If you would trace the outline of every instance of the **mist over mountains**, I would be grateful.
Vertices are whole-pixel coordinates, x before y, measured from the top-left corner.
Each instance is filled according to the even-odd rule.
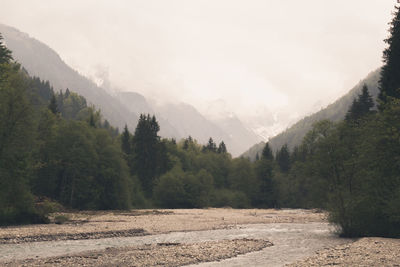
[[[268,140],[270,146],[273,151],[276,151],[286,144],[288,145],[289,149],[292,149],[300,144],[306,134],[312,127],[314,123],[323,120],[330,120],[336,122],[343,120],[352,103],[353,99],[360,93],[364,84],[368,86],[369,92],[376,102],[379,90],[378,84],[381,68],[371,72],[347,93],[333,103],[324,108],[319,111],[305,117],[294,124],[282,132]],[[261,142],[253,146],[241,156],[255,160],[257,154],[261,155],[261,153],[265,145],[265,142]]]
[[[106,74],[100,82],[85,77],[67,65],[56,52],[45,44],[14,28],[0,24],[0,30],[8,47],[13,51],[13,56],[32,76],[36,76],[49,81],[56,91],[69,89],[83,96],[92,104],[101,111],[105,118],[113,125],[121,129],[127,124],[129,129],[134,130],[140,114],[147,113],[156,115],[160,125],[160,136],[167,138],[174,138],[178,140],[191,136],[204,145],[211,136],[217,143],[224,141],[227,145],[229,152],[234,156],[240,155],[253,159],[260,153],[267,140],[275,151],[285,144],[292,148],[300,143],[305,134],[311,127],[314,122],[322,119],[339,120],[343,118],[353,98],[361,89],[363,82],[369,86],[371,94],[376,98],[379,75],[379,70],[372,73],[341,98],[313,115],[313,111],[323,106],[323,102],[317,103],[310,108],[309,115],[298,121],[300,114],[282,110],[274,111],[265,108],[257,111],[252,115],[239,117],[231,110],[223,99],[210,102],[206,108],[200,111],[190,104],[181,102],[175,103],[158,100],[156,95],[149,99],[134,90],[130,91],[120,91],[114,88]],[[283,131],[289,125],[293,126]]]
[[[155,114],[160,124],[160,133],[162,137],[180,139],[185,138],[190,135],[201,143],[206,143],[211,136],[215,142],[224,141],[227,145],[229,152],[236,157],[252,145],[261,141],[262,137],[244,125],[240,119],[232,113],[227,116],[216,119],[202,114],[192,106],[186,103],[173,103],[155,104],[147,99],[142,95],[134,91],[124,92],[113,91],[112,86],[106,79],[100,86],[93,81],[85,77],[67,65],[56,52],[45,44],[14,28],[0,24],[0,31],[3,35],[6,45],[12,50],[15,60],[22,64],[29,74],[49,81],[56,91],[69,89],[83,96],[92,104],[101,111],[104,117],[113,125],[122,129],[126,123],[131,130],[135,129],[140,113],[146,113]]]

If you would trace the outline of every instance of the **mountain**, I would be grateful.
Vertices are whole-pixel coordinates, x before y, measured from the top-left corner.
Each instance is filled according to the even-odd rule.
[[[144,96],[138,93],[129,91],[127,92],[116,92],[115,94],[118,99],[121,103],[123,105],[131,112],[138,115],[142,113],[147,114],[155,114],[156,112],[152,105],[150,104]],[[186,137],[180,135],[176,129],[162,116],[157,116],[157,119],[160,125],[160,135],[166,138],[171,138],[180,139]]]
[[[201,143],[206,143],[211,136],[216,142],[224,141],[227,145],[229,151],[234,156],[238,156],[250,146],[260,140],[257,136],[247,129],[239,119],[227,117],[215,122],[198,112],[193,106],[183,103],[158,106],[150,104],[144,96],[135,92],[115,92],[107,80],[107,85],[99,86],[91,80],[83,76],[66,64],[57,53],[45,44],[14,28],[0,24],[0,30],[9,49],[13,51],[14,58],[27,70],[30,75],[39,77],[50,82],[56,91],[69,89],[85,97],[89,102],[101,110],[104,117],[113,125],[122,129],[126,123],[131,131],[135,129],[140,113],[155,114],[160,125],[160,136],[179,140],[190,135]]]
[[[347,93],[336,101],[320,111],[313,114],[302,119],[281,133],[269,139],[269,143],[273,151],[277,150],[285,144],[288,144],[289,149],[293,149],[297,145],[299,145],[306,134],[312,127],[315,122],[326,119],[333,121],[343,120],[353,100],[361,91],[363,85],[366,84],[372,97],[376,100],[377,96],[379,92],[378,83],[380,76],[380,69],[377,69],[369,74]],[[252,147],[244,153],[241,156],[253,160],[256,158],[257,153],[261,154],[261,152],[265,145],[265,142],[260,142]]]
[[[12,50],[14,59],[23,65],[30,75],[39,77],[44,80],[49,80],[55,90],[66,90],[67,88],[83,96],[92,104],[101,109],[103,115],[111,124],[121,129],[127,123],[131,128],[135,127],[138,119],[137,114],[131,112],[126,108],[116,99],[106,92],[103,88],[99,87],[92,81],[81,75],[66,64],[55,51],[41,42],[11,27],[0,24],[0,31],[4,38],[7,47]]]
[[[244,151],[249,147],[263,139],[254,133],[254,132],[245,127],[241,120],[235,115],[231,114],[230,116],[223,118],[218,119],[212,121],[217,125],[225,132],[228,133],[231,140],[237,143],[229,144],[227,140],[226,144],[228,145],[228,149],[231,148],[239,154]],[[240,142],[235,141],[240,139]]]
[[[206,118],[192,106],[188,104],[184,103],[174,104],[168,103],[156,107],[156,116],[158,117],[163,116],[177,131],[178,136],[184,137],[188,137],[190,135],[196,139],[201,143],[206,143],[211,136],[215,140],[213,141],[219,142],[223,140],[227,145],[234,144],[228,134],[224,132],[221,128]],[[229,151],[233,152],[230,148],[229,146]]]

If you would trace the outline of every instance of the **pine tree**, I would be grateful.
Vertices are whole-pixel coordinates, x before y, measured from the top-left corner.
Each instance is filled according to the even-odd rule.
[[[189,146],[189,142],[188,139],[185,139],[184,141],[183,148],[184,150],[188,150]]]
[[[53,114],[57,114],[59,112],[57,104],[57,100],[55,95],[53,91],[50,102],[48,106],[48,108]]]
[[[151,197],[154,184],[154,181],[169,168],[169,162],[165,145],[160,139],[158,132],[160,128],[156,119],[155,116],[153,116],[141,114],[132,140],[132,151],[134,155],[134,163],[135,171],[142,185],[142,187],[148,197]]]
[[[213,153],[217,152],[217,147],[212,138],[210,137],[208,142],[206,146],[203,147],[203,152],[215,152]]]
[[[262,159],[273,160],[274,158],[273,154],[268,142],[267,142],[262,152]]]
[[[0,64],[9,63],[13,58],[11,52],[4,44],[2,40],[4,39],[0,33]]]
[[[130,155],[132,151],[131,148],[131,135],[128,129],[127,125],[125,125],[124,130],[121,136],[121,148],[122,150],[125,154]]]
[[[282,172],[286,173],[289,171],[290,167],[290,156],[287,144],[286,144],[281,147],[281,149],[277,152],[276,159],[276,160]]]
[[[190,135],[188,138],[184,140],[183,148],[184,150],[188,150],[189,148],[193,143],[193,139]]]
[[[89,125],[94,128],[96,128],[96,125],[94,115],[95,114],[91,113],[89,119]]]
[[[358,101],[360,105],[360,108],[361,116],[364,116],[369,113],[374,106],[374,103],[372,98],[369,92],[368,88],[366,84],[364,84],[361,94],[358,97]]]
[[[379,109],[382,110],[387,102],[388,102],[390,97],[400,98],[400,12],[400,8],[396,6],[395,9],[394,17],[390,24],[390,30],[389,28],[390,37],[384,41],[389,45],[383,52],[383,59],[384,65],[381,71],[381,77],[379,81],[380,92],[379,95],[380,104],[379,105]]]
[[[357,98],[354,98],[352,104],[349,109],[346,115],[345,120],[349,122],[352,121],[356,121],[363,117],[372,111],[371,110],[371,109],[374,105],[374,103],[371,96],[368,91],[368,87],[364,84],[362,91],[358,96]]]
[[[225,144],[223,141],[219,144],[218,148],[217,153],[221,154],[225,154],[227,153],[227,149]]]

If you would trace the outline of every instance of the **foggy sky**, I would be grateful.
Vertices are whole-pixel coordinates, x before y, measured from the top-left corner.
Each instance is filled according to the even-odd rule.
[[[168,100],[189,102],[204,112],[209,103],[221,99],[225,100],[227,108],[243,116],[254,115],[263,110],[285,109],[299,115],[329,103],[345,93],[370,72],[381,66],[382,51],[395,1],[391,0],[239,0],[161,0],[123,1],[75,0],[71,1],[51,0],[30,1],[1,0],[0,22],[14,27],[47,44],[58,52],[65,62],[86,76],[100,80],[107,76],[113,85],[120,90],[136,91],[159,101]]]

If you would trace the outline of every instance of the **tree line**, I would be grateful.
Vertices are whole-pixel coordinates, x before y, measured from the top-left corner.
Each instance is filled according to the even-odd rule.
[[[312,129],[307,134],[300,145],[296,147],[288,154],[285,146],[280,149],[277,154],[279,168],[275,168],[274,179],[278,206],[297,208],[321,208],[329,211],[329,219],[339,226],[343,236],[375,236],[400,237],[400,100],[400,33],[400,17],[399,8],[397,7],[389,32],[391,36],[385,41],[388,45],[383,54],[384,65],[381,71],[379,86],[380,91],[376,106],[368,91],[368,87],[364,85],[362,91],[354,100],[343,121],[336,123],[326,120],[315,123]]]
[[[12,53],[0,42],[0,224],[45,222],[48,210],[37,204],[42,198],[62,204],[65,208],[80,209],[121,209],[154,207],[171,208],[194,208],[231,206],[237,208],[257,207],[264,208],[321,208],[329,211],[330,220],[340,226],[343,236],[400,236],[400,53],[400,22],[399,7],[391,24],[380,81],[380,91],[377,107],[372,99],[366,85],[354,100],[343,121],[334,123],[326,120],[316,123],[304,138],[301,144],[291,150],[284,144],[275,154],[267,143],[254,162],[244,158],[232,158],[223,142],[216,144],[211,137],[206,145],[201,145],[191,137],[178,141],[162,138],[158,135],[160,128],[155,116],[142,113],[134,132],[125,127],[121,133],[102,118],[100,111],[88,105],[84,98],[68,90],[55,92],[49,83],[28,75],[24,69],[12,60]]]
[[[53,203],[58,203],[68,209],[121,209],[155,207],[176,208],[197,208],[213,206],[252,207],[270,207],[273,199],[266,194],[271,189],[272,161],[261,161],[255,166],[245,158],[232,159],[223,140],[218,145],[211,137],[206,145],[201,145],[191,137],[178,141],[162,138],[158,135],[160,128],[156,118],[147,114],[141,114],[136,129],[131,133],[126,126],[121,133],[102,117],[101,112],[88,104],[85,98],[69,90],[55,92],[48,81],[43,81],[36,77],[30,77],[23,67],[14,61],[11,53],[2,42],[0,36],[0,224],[7,224],[37,222],[46,222],[46,212],[51,211]]]

